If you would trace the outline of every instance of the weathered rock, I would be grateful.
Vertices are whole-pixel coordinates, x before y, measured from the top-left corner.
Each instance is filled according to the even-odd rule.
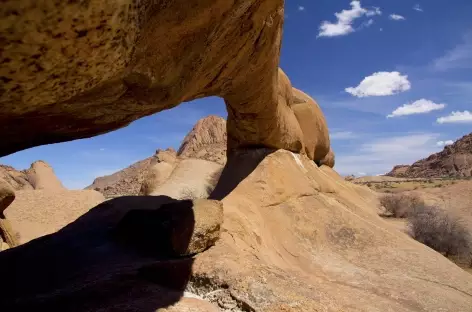
[[[139,194],[140,195],[149,195],[156,191],[157,188],[164,183],[169,177],[174,169],[174,165],[166,162],[160,162],[151,166],[148,170],[143,180]]]
[[[226,120],[217,116],[209,116],[199,120],[190,132],[185,137],[178,151],[178,156],[182,158],[196,158],[215,162],[224,165],[226,161],[226,147],[227,143],[226,126]]]
[[[321,161],[328,153],[330,149],[330,139],[326,120],[318,104],[308,95],[297,89],[293,88],[293,103],[291,107],[294,112],[300,126],[303,132],[303,138],[305,146],[305,151],[310,158],[317,162]]]
[[[6,208],[10,206],[15,199],[15,193],[12,187],[7,183],[4,180],[0,179],[0,251],[8,248],[9,247],[13,247],[18,245],[18,240],[13,230],[9,221],[5,217],[4,212]],[[7,246],[2,247],[4,243]]]
[[[335,164],[335,155],[331,148],[330,147],[328,154],[320,161],[320,165],[325,165],[331,168],[334,168]]]
[[[5,2],[0,13],[5,48],[1,58],[1,75],[4,81],[0,98],[2,113],[0,117],[3,138],[0,144],[0,156],[33,146],[93,136],[122,127],[137,119],[175,106],[182,102],[207,96],[219,96],[225,99],[228,109],[228,133],[230,149],[251,145],[283,148],[297,152],[303,149],[302,135],[293,113],[284,101],[278,101],[278,68],[283,19],[284,0],[267,1],[255,0],[240,2],[225,0],[184,1],[178,0],[161,2],[103,1],[51,3],[24,0]]]
[[[170,175],[165,182],[156,187],[149,195],[155,195],[153,196],[163,195],[171,197],[175,199],[188,199],[207,198],[210,194],[214,187],[214,174],[222,170],[222,166],[217,163],[199,159],[194,159],[190,158],[181,160],[176,164]]]
[[[90,190],[76,191],[71,191],[65,190],[52,192],[49,190],[16,191],[16,200],[4,211],[6,219],[10,224],[14,234],[18,241],[17,244],[23,244],[29,241],[48,234],[56,232],[89,211],[93,207],[104,201],[103,195],[95,191]]]
[[[65,189],[60,181],[55,174],[51,166],[43,161],[37,161],[32,163],[29,169],[25,170],[28,180],[31,184],[35,190],[61,191]]]
[[[179,218],[173,228],[172,242],[173,250],[180,255],[187,255],[196,254],[204,251],[215,244],[220,237],[220,231],[223,220],[223,206],[221,202],[213,200],[198,199],[192,201],[192,207],[193,215],[185,214],[183,218]],[[161,209],[180,209],[180,206],[186,204],[181,202],[164,205]],[[187,241],[189,236],[191,240]]]
[[[402,178],[405,177],[405,173],[406,173],[410,166],[411,165],[397,165],[393,167],[393,168],[389,173],[385,174],[386,176]]]
[[[0,216],[1,216],[6,208],[14,201],[15,197],[15,193],[12,187],[6,182],[2,179],[0,177]]]
[[[215,244],[220,236],[220,229],[223,222],[223,207],[220,201],[200,199],[198,200],[189,200],[177,201],[173,200],[169,203],[165,203],[157,209],[151,210],[147,209],[133,210],[128,213],[119,224],[116,233],[120,239],[131,243],[135,246],[139,246],[143,250],[147,249],[156,254],[162,253],[171,255],[186,256],[202,252]],[[151,242],[156,241],[147,246],[143,242]]]
[[[17,170],[13,167],[4,165],[0,165],[0,179],[3,179],[7,183],[15,190],[30,190],[35,189],[28,180],[28,177],[24,170],[22,171]]]
[[[352,311],[468,311],[472,303],[472,277],[440,254],[415,241],[388,224],[377,215],[376,195],[367,188],[344,181],[337,173],[327,166],[318,167],[309,158],[285,151],[246,150],[230,158],[215,193],[223,196],[224,218],[220,238],[213,247],[193,257],[183,257],[178,263],[161,255],[156,257],[116,241],[109,232],[132,209],[159,211],[162,205],[176,202],[169,197],[147,196],[123,197],[104,202],[58,232],[0,253],[0,311],[27,311],[32,309],[50,311],[154,311],[160,308],[168,308],[185,298],[183,289],[209,301],[221,310],[273,312]],[[146,248],[170,242],[157,240],[154,235],[145,235],[142,245]],[[155,230],[151,223],[169,219],[148,218],[150,230]],[[137,222],[141,230],[147,222]],[[14,283],[25,286],[12,289]],[[168,214],[176,209],[167,209]]]
[[[445,146],[442,152],[433,154],[426,158],[416,162],[410,166],[395,166],[392,171],[386,174],[387,176],[414,178],[431,178],[450,177],[463,178],[472,176],[472,133],[471,133],[454,142],[454,144]]]
[[[173,163],[176,158],[176,152],[172,148],[164,150],[157,150],[153,156],[137,162],[126,168],[110,175],[96,178],[92,184],[85,189],[100,191],[107,198],[111,198],[119,196],[123,196],[136,195],[140,194],[141,187],[146,178],[147,175],[150,168],[156,164],[162,162]]]
[[[214,305],[206,301],[194,298],[181,298],[183,299],[170,307],[158,309],[156,312],[219,312],[220,310]]]

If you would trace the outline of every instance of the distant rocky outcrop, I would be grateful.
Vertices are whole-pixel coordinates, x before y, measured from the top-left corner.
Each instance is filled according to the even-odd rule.
[[[140,194],[141,187],[145,177],[148,173],[148,170],[154,165],[162,161],[167,161],[176,157],[176,153],[174,149],[170,148],[166,150],[157,150],[154,155],[143,160],[137,162],[124,169],[110,175],[96,178],[91,185],[85,188],[95,190],[101,192],[107,198],[111,198],[119,196],[136,195]]]
[[[451,145],[448,145],[440,152],[433,154],[426,158],[418,161],[409,166],[403,165],[394,167],[392,171],[386,174],[387,176],[413,178],[429,178],[452,177],[457,178],[472,177],[472,132],[471,134],[466,135]]]
[[[174,198],[183,198],[186,192],[191,196],[202,197],[206,192],[206,183],[199,185],[191,181],[197,178],[203,182],[212,173],[226,163],[226,148],[227,144],[226,125],[226,120],[218,116],[210,115],[198,121],[190,132],[186,135],[176,153],[172,148],[165,150],[157,150],[155,155],[138,162],[111,175],[97,178],[87,189],[93,189],[103,193],[108,198],[127,195],[139,195],[162,194],[157,188],[168,179],[175,168],[180,168],[174,174],[172,179],[176,179],[184,183],[181,188],[171,192]],[[205,174],[199,177],[183,177],[189,166],[200,166]]]
[[[31,164],[30,168],[23,170],[17,170],[10,166],[0,165],[0,179],[3,179],[7,183],[15,190],[50,190],[52,191],[65,189],[61,182],[55,174],[53,169],[46,161],[38,160]]]
[[[186,136],[182,142],[177,154],[180,158],[194,158],[206,160],[218,163],[224,165],[226,161],[226,147],[227,143],[226,120],[218,116],[211,115],[199,120],[193,128]]]
[[[393,168],[390,172],[386,174],[386,176],[397,177],[405,177],[406,170],[407,171],[410,167],[410,165],[397,165],[393,167]]]

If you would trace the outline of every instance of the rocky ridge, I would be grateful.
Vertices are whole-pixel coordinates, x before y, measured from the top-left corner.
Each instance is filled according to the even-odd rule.
[[[445,177],[458,178],[472,177],[472,133],[471,133],[459,139],[451,145],[448,145],[440,152],[433,154],[426,158],[418,161],[409,166],[405,165],[395,166],[392,171],[386,174],[386,176],[412,178],[441,178]]]

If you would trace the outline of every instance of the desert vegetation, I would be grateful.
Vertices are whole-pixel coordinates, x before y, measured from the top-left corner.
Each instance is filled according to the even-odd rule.
[[[453,260],[458,264],[472,268],[472,235],[469,230],[463,219],[444,210],[438,207],[425,204],[419,197],[414,195],[392,194],[381,196],[380,201],[385,211],[384,216],[399,218],[406,218],[408,233],[411,237]]]

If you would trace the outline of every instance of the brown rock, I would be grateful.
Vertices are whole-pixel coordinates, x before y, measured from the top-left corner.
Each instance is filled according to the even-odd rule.
[[[309,158],[313,159],[316,162],[321,161],[328,153],[330,149],[330,142],[328,129],[326,120],[318,104],[308,95],[297,89],[293,88],[293,103],[291,107],[294,112],[300,126],[303,132],[305,150]]]
[[[107,198],[111,198],[119,196],[137,195],[140,194],[141,187],[146,178],[147,175],[150,168],[156,164],[162,162],[173,163],[176,158],[176,152],[172,149],[165,150],[157,150],[155,155],[140,161],[139,161],[124,169],[107,176],[96,178],[92,184],[85,189],[100,191]],[[149,186],[154,185],[154,184],[150,182]]]
[[[186,255],[196,254],[204,251],[215,244],[220,237],[220,229],[223,222],[223,206],[221,202],[213,200],[198,199],[193,201],[192,206],[193,215],[186,214],[183,218],[179,218],[177,224],[173,229],[172,242],[173,249],[177,254]],[[168,204],[168,209],[179,209],[183,202]],[[164,205],[161,209],[166,208]]]
[[[224,219],[219,240],[213,247],[193,257],[183,257],[178,264],[163,257],[151,257],[113,239],[110,232],[128,211],[134,209],[159,211],[162,204],[174,202],[168,197],[144,196],[123,197],[104,202],[58,232],[0,254],[0,310],[9,311],[15,310],[88,311],[110,310],[117,311],[151,311],[172,306],[184,298],[183,289],[218,306],[220,310],[313,312],[318,311],[397,311],[401,312],[424,311],[468,311],[472,303],[472,277],[440,254],[413,240],[378,217],[376,194],[367,188],[343,180],[337,173],[327,166],[318,167],[308,157],[281,150],[246,150],[229,159],[219,183],[220,189],[228,186],[224,200]],[[148,234],[143,245],[148,247],[165,243]],[[12,283],[18,283],[26,287],[12,288]],[[138,230],[143,228],[143,222],[137,222]],[[155,221],[171,219],[144,218]],[[172,281],[161,276],[175,276]],[[155,231],[156,227],[149,223],[149,228]],[[166,209],[170,215],[176,209]]]
[[[0,165],[0,179],[3,179],[7,183],[15,190],[30,190],[34,189],[30,182],[28,181],[28,177],[24,170],[22,171],[17,170],[10,166]]]
[[[199,199],[201,200],[185,200],[181,201],[171,200],[170,203],[165,203],[157,209],[140,209],[130,211],[120,222],[117,228],[116,233],[121,240],[129,242],[143,250],[148,249],[155,253],[185,256],[202,252],[214,245],[220,236],[220,229],[223,222],[223,207],[220,201]],[[146,242],[155,242],[147,246]]]
[[[174,165],[166,162],[159,162],[150,167],[147,172],[143,180],[139,194],[142,195],[150,195],[161,185],[168,179],[174,169]]]
[[[450,177],[463,178],[472,176],[472,132],[458,140],[453,144],[444,147],[443,151],[433,154],[426,158],[416,162],[410,166],[395,166],[392,171],[385,175],[396,177],[417,178],[431,178]]]
[[[158,309],[156,312],[219,312],[220,310],[214,305],[208,302],[199,299],[191,298],[181,298],[183,299],[170,307]]]
[[[225,99],[228,109],[228,134],[230,149],[249,145],[277,147],[299,152],[303,147],[301,131],[292,112],[285,101],[278,102],[278,69],[282,30],[284,0],[237,2],[223,0],[186,1],[178,0],[162,2],[140,2],[133,5],[131,1],[93,1],[87,5],[77,2],[53,4],[24,0],[5,2],[0,13],[3,21],[4,45],[9,47],[1,56],[1,75],[4,79],[0,100],[2,111],[0,122],[3,128],[0,155],[6,155],[32,146],[93,136],[125,126],[137,119],[175,106],[182,102],[207,96],[220,96]]]
[[[178,162],[165,182],[155,187],[149,195],[155,195],[153,196],[163,195],[171,197],[175,199],[188,199],[207,198],[213,189],[214,185],[213,177],[217,171],[221,171],[222,166],[217,163],[200,159],[183,159]]]
[[[61,191],[65,189],[60,181],[55,174],[51,166],[43,161],[36,161],[31,165],[29,169],[25,170],[26,175],[28,180],[31,184],[35,190]]]
[[[222,165],[224,165],[226,161],[226,147],[227,143],[226,126],[226,120],[217,116],[209,116],[199,120],[190,132],[185,137],[178,151],[178,156],[182,158],[196,158],[216,162]]]
[[[331,168],[334,168],[335,164],[335,155],[331,148],[330,147],[329,152],[320,162],[320,165],[325,165]],[[348,180],[347,178],[346,180]]]
[[[410,167],[410,165],[397,165],[388,173],[384,175],[392,177],[398,177],[400,178],[405,177],[405,174]]]
[[[15,193],[12,187],[6,182],[2,179],[0,177],[0,217],[2,216],[5,209],[14,201],[15,197]]]

